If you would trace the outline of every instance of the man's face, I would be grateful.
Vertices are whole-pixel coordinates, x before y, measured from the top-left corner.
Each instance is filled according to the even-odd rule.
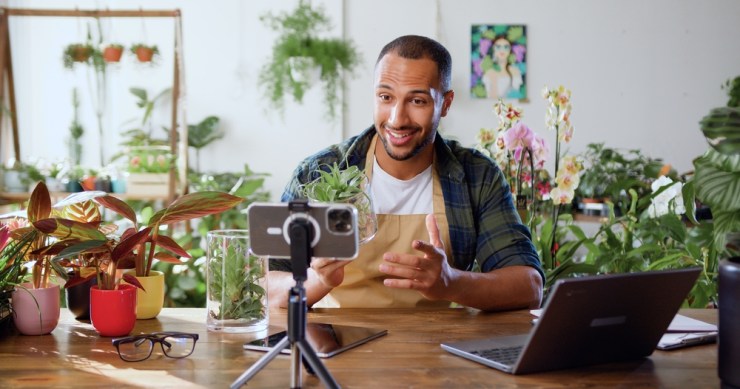
[[[377,65],[375,71],[375,88],[374,123],[385,150],[390,157],[400,162],[411,159],[425,151],[430,150],[435,137],[440,118],[445,116],[452,100],[452,91],[445,94],[440,89],[440,82],[436,63],[430,59],[407,59],[391,53],[384,56]]]

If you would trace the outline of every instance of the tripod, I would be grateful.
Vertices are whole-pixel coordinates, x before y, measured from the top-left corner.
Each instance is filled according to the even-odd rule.
[[[291,348],[291,388],[302,388],[301,367],[302,355],[310,368],[328,388],[339,388],[339,386],[316,354],[312,347],[305,338],[307,309],[305,291],[303,283],[307,278],[307,270],[312,256],[311,241],[311,224],[306,219],[296,218],[289,225],[290,247],[293,277],[296,283],[290,290],[288,300],[288,326],[287,335],[265,355],[248,369],[231,384],[230,389],[236,389],[243,385],[285,349],[289,344]],[[308,212],[308,202],[298,200],[289,203],[290,212]]]

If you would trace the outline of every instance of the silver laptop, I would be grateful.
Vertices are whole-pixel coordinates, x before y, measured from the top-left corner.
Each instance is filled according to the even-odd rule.
[[[685,269],[593,276],[558,280],[554,285],[539,318],[530,332],[525,334],[445,343],[441,344],[442,348],[454,354],[512,374],[522,374],[604,363],[637,359],[650,355],[653,351],[700,274],[700,267]]]

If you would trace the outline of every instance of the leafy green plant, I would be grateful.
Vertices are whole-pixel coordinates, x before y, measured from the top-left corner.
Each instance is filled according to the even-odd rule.
[[[89,43],[77,43],[66,46],[63,52],[63,63],[65,68],[72,69],[76,63],[86,64],[90,64],[95,50],[94,46],[88,42]]]
[[[131,45],[130,50],[131,53],[136,56],[139,62],[151,62],[155,56],[159,55],[159,51],[157,45],[149,45],[141,43],[138,43]]]
[[[266,260],[249,253],[249,239],[219,239],[217,236],[211,240],[209,249],[210,255],[208,262],[209,271],[208,288],[211,300],[217,302],[218,311],[209,310],[208,314],[220,320],[255,319],[264,317],[267,307],[262,304],[266,291],[260,284],[266,276]],[[223,243],[227,240],[228,244]]]
[[[740,76],[724,83],[728,93],[729,99],[726,107],[713,108],[700,122],[701,129],[710,147],[704,154],[693,161],[695,170],[692,178],[684,188],[684,196],[689,199],[687,203],[692,206],[695,196],[709,207],[712,213],[713,239],[715,249],[725,254],[730,254],[726,246],[728,234],[740,232]],[[693,219],[695,214],[692,207],[687,214]],[[738,248],[734,248],[737,255]]]
[[[194,148],[196,153],[195,156],[196,162],[195,167],[196,171],[200,171],[200,150],[215,141],[221,139],[225,136],[225,133],[218,127],[220,120],[217,116],[209,116],[196,124],[192,125],[188,125],[188,146]]]
[[[144,150],[148,147],[161,148],[169,149],[170,142],[165,138],[156,138],[153,133],[153,127],[152,118],[155,108],[161,104],[165,98],[171,96],[171,88],[167,88],[158,93],[150,98],[148,90],[141,88],[133,87],[129,89],[130,93],[137,98],[136,104],[141,110],[141,117],[133,119],[126,123],[134,122],[138,123],[136,127],[124,131],[121,135],[123,140],[119,145],[124,146],[122,151],[115,154],[111,157],[111,161],[115,161],[125,156],[130,156],[128,153],[132,150]],[[174,156],[169,152],[167,156],[168,162],[173,162]],[[146,159],[148,162],[148,155],[143,155]]]
[[[221,191],[245,199],[242,203],[221,213],[199,218],[195,228],[196,234],[180,236],[174,239],[187,250],[191,257],[178,264],[159,262],[155,264],[155,268],[165,274],[165,281],[167,286],[165,299],[168,306],[196,307],[204,307],[206,302],[206,278],[203,264],[205,260],[205,242],[207,233],[212,230],[235,229],[248,229],[247,221],[242,212],[250,203],[257,201],[269,201],[270,195],[263,187],[266,174],[253,172],[246,164],[241,172],[209,173],[193,173],[189,175],[190,192],[211,191]]]
[[[336,162],[332,165],[326,165],[327,170],[319,170],[320,178],[306,184],[302,188],[303,194],[310,199],[321,202],[342,202],[354,197],[359,194],[364,193],[362,185],[366,177],[363,171],[356,166],[351,166],[346,169],[341,169]]]
[[[607,147],[602,143],[590,143],[582,156],[585,167],[580,177],[580,182],[576,192],[579,199],[592,198],[602,202],[609,200],[621,211],[626,210],[630,204],[628,193],[630,189],[635,190],[640,198],[650,193],[650,183],[662,174],[675,179],[678,174],[673,170],[667,169],[661,160],[647,157],[638,149],[634,149],[625,151]]]
[[[326,105],[326,114],[329,119],[336,120],[339,97],[339,90],[344,87],[343,71],[351,73],[360,60],[360,56],[351,41],[334,38],[319,38],[320,34],[331,29],[331,22],[321,6],[312,7],[309,1],[300,0],[298,6],[290,12],[283,12],[277,15],[266,13],[260,17],[261,21],[280,35],[274,44],[270,61],[262,67],[259,77],[259,83],[273,107],[283,112],[285,95],[290,94],[296,102],[302,103],[304,94],[311,85],[305,80],[297,79],[291,75],[291,71],[304,69],[293,69],[290,64],[293,58],[309,58],[314,66],[320,67],[320,80],[323,85]],[[305,64],[300,67],[310,66]]]
[[[160,234],[161,227],[224,211],[242,202],[241,198],[220,192],[202,192],[188,194],[179,198],[167,207],[153,214],[146,225],[140,228],[137,222],[137,215],[128,204],[103,192],[84,192],[71,195],[52,208],[48,190],[42,181],[36,186],[29,202],[27,214],[33,229],[57,240],[31,253],[39,258],[51,258],[58,265],[56,273],[67,273],[58,269],[70,264],[64,260],[89,255],[99,272],[85,277],[74,277],[68,280],[66,286],[75,285],[97,276],[100,289],[113,289],[117,286],[116,269],[135,268],[137,276],[148,276],[155,259],[179,263],[177,256],[188,257],[187,252],[168,236]],[[117,229],[116,224],[102,224],[100,205],[130,221],[134,225],[122,233],[120,237],[112,235]],[[69,206],[85,201],[83,212],[76,212]],[[139,285],[133,276],[124,276],[126,282]]]
[[[373,208],[371,199],[364,187],[368,183],[366,174],[356,166],[350,166],[342,170],[336,162],[332,165],[324,165],[325,169],[318,170],[319,178],[303,185],[301,189],[303,195],[309,199],[317,202],[332,203],[342,202],[354,205],[358,212],[358,227],[360,242],[370,241],[377,231],[377,220]]]
[[[33,239],[32,233],[21,236],[19,240],[10,239],[10,229],[5,224],[0,229],[0,328],[2,328],[2,324],[11,319],[11,315],[12,307],[10,299],[13,290],[15,286],[21,283],[26,273],[26,269],[23,265]]]
[[[555,256],[558,266],[547,274],[547,285],[548,289],[557,279],[580,274],[608,274],[682,268],[698,266],[704,269],[685,302],[686,306],[704,308],[711,302],[716,301],[717,293],[715,279],[717,272],[717,252],[707,246],[708,240],[707,225],[689,228],[682,220],[680,216],[672,212],[661,215],[650,215],[648,211],[638,212],[639,208],[647,208],[666,188],[664,188],[639,199],[636,190],[630,189],[630,205],[621,216],[615,216],[613,203],[609,203],[609,214],[607,219],[593,236],[588,236],[579,225],[571,223],[565,225],[566,230],[575,238],[564,243],[557,251]],[[582,257],[578,255],[579,248],[585,248],[586,252]]]

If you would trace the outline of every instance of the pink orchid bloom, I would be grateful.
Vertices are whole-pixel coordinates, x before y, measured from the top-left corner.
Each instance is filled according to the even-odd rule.
[[[532,145],[533,151],[533,157],[537,168],[543,168],[546,161],[549,155],[549,148],[544,138],[539,137],[535,135],[534,141]]]
[[[532,145],[535,139],[535,134],[531,129],[521,122],[518,122],[504,133],[503,137],[504,143],[507,149],[516,153],[518,148],[527,148],[532,149]]]

